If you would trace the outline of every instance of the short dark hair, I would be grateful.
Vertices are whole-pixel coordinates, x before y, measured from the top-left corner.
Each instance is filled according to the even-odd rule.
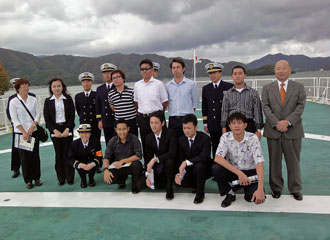
[[[126,124],[127,127],[129,127],[129,126],[126,120],[122,119],[120,119],[116,121],[115,124],[115,128],[117,128],[117,125],[122,123]]]
[[[184,124],[188,124],[186,123],[192,122],[194,126],[197,126],[198,123],[197,118],[194,114],[187,114],[183,117],[182,122]]]
[[[140,62],[139,66],[140,68],[142,64],[146,64],[150,65],[151,68],[153,68],[153,64],[151,60],[149,59],[144,59]]]
[[[158,111],[153,112],[149,115],[150,119],[151,117],[155,117],[157,118],[162,122],[166,121],[165,120],[164,112],[160,110]]]
[[[241,113],[237,112],[235,112],[231,114],[228,119],[228,123],[230,123],[235,120],[241,120],[245,123],[247,122],[246,119],[245,115]]]
[[[243,66],[239,65],[235,66],[232,68],[232,75],[234,70],[235,69],[239,68],[243,69],[244,74],[246,74],[246,70]]]
[[[183,69],[184,67],[185,69],[185,63],[182,58],[178,57],[177,58],[173,58],[170,64],[170,68],[172,68],[172,64],[175,62],[180,63]]]
[[[62,79],[58,78],[54,78],[50,80],[49,83],[49,91],[50,95],[53,95],[53,93],[51,89],[51,87],[52,83],[56,81],[60,81],[62,85],[62,94],[67,97],[68,96],[67,89],[66,85],[65,84]]]
[[[14,87],[17,93],[18,93],[18,91],[21,85],[26,84],[28,84],[30,87],[30,84],[28,80],[24,78],[21,78],[19,79],[15,82]]]
[[[119,73],[124,80],[125,82],[125,73],[122,71],[118,69],[111,72],[111,79],[112,79],[113,74],[118,73]]]

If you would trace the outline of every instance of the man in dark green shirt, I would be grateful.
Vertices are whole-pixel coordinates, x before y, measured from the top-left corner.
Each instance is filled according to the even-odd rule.
[[[129,128],[125,120],[118,120],[115,124],[115,130],[117,135],[110,139],[108,143],[105,151],[104,162],[104,181],[108,184],[118,184],[118,189],[122,189],[126,187],[125,182],[129,174],[132,175],[132,193],[136,194],[141,190],[137,188],[137,183],[142,175],[142,164],[139,160],[143,157],[142,156],[141,144],[138,138],[134,135],[129,133]]]

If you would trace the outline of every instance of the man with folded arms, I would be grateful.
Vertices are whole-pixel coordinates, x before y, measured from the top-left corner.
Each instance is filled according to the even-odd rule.
[[[108,184],[118,184],[118,189],[122,189],[126,187],[125,182],[128,176],[128,175],[132,175],[132,193],[135,194],[141,190],[137,186],[137,181],[141,178],[142,174],[142,165],[140,161],[139,161],[142,157],[141,145],[139,139],[134,135],[129,133],[129,126],[125,120],[118,120],[115,124],[115,130],[117,135],[110,139],[105,151],[104,162],[104,181]],[[115,159],[112,161],[110,160]]]
[[[214,166],[212,166],[213,174],[217,182],[219,190],[221,196],[226,195],[225,199],[222,201],[221,206],[226,207],[230,206],[232,202],[236,201],[236,196],[229,183],[235,180],[239,180],[240,184],[244,187],[244,199],[249,202],[253,201],[257,204],[261,204],[265,201],[264,184],[264,164],[263,166],[264,159],[259,140],[256,134],[245,131],[247,126],[246,117],[241,113],[233,113],[228,119],[231,132],[224,133],[221,138],[216,154]],[[258,178],[258,182],[251,182],[248,177],[256,175]]]
[[[88,185],[93,188],[96,184],[94,180],[95,170],[100,166],[102,158],[102,152],[100,142],[97,138],[91,138],[92,130],[90,124],[80,124],[78,131],[80,138],[73,141],[70,146],[68,156],[68,161],[77,171],[81,178],[81,188],[87,188],[86,173],[89,177],[89,181]]]

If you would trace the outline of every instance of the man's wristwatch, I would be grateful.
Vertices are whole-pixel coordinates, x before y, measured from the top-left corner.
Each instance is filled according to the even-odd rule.
[[[104,173],[106,170],[109,170],[108,167],[104,167],[103,170]]]

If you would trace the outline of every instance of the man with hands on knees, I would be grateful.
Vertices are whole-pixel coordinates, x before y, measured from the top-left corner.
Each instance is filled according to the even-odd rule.
[[[245,131],[247,125],[246,118],[242,113],[234,113],[228,118],[229,126],[232,132],[228,132],[222,135],[216,154],[215,161],[212,168],[213,174],[217,182],[220,194],[222,196],[226,195],[225,199],[221,202],[221,207],[227,207],[237,199],[231,185],[228,183],[238,179],[240,184],[244,189],[244,199],[249,202],[253,201],[257,204],[261,204],[265,201],[264,184],[264,159],[261,148],[259,139],[256,134]]]
[[[79,174],[81,178],[81,188],[87,188],[86,173],[89,177],[89,181],[88,185],[93,188],[96,184],[94,180],[95,171],[100,165],[102,158],[102,152],[100,142],[97,138],[91,138],[92,129],[90,124],[80,124],[78,131],[81,138],[74,140],[71,144],[68,155],[68,160],[70,164],[75,168]]]
[[[104,162],[104,181],[108,184],[118,184],[118,189],[122,189],[126,187],[125,182],[128,176],[128,175],[132,175],[132,193],[135,194],[140,192],[140,190],[137,186],[137,181],[141,178],[142,174],[142,164],[139,160],[143,157],[142,156],[141,144],[138,138],[134,135],[129,133],[129,128],[127,122],[124,120],[118,120],[115,124],[115,130],[117,135],[110,139],[108,143],[105,151]]]

